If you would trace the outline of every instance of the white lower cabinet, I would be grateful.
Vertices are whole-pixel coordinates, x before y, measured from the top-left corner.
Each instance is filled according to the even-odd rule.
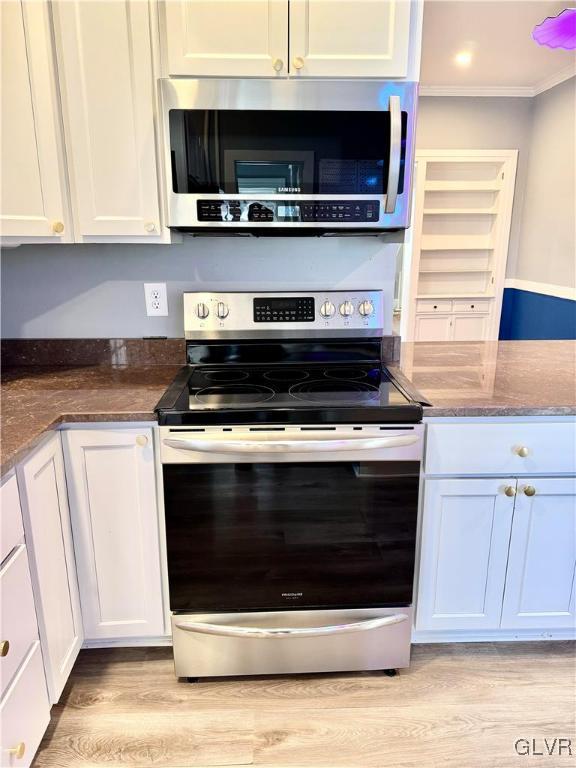
[[[516,488],[516,480],[490,478],[465,480],[449,479],[434,479],[425,481],[422,533],[422,547],[420,563],[416,626],[418,630],[451,629],[490,629],[499,627],[502,607],[510,533],[515,499],[505,494],[506,487]]]
[[[157,637],[165,634],[161,579],[158,516],[152,429],[121,429],[70,430],[63,433],[69,494],[85,636],[87,640]]]
[[[83,641],[82,624],[75,566],[60,434],[55,433],[18,467],[18,481],[40,637],[50,700],[54,704],[59,698]]]
[[[29,768],[50,720],[50,705],[45,683],[40,644],[36,640],[10,687],[2,699],[0,706],[1,732],[1,750],[0,765],[4,768]]]
[[[575,596],[576,544],[576,478],[531,478],[519,482],[515,504],[501,626],[505,628],[576,627]]]

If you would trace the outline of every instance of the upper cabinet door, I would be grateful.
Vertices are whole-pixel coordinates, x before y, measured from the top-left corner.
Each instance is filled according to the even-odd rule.
[[[405,0],[290,0],[290,74],[302,77],[350,77],[405,78],[408,72],[410,17],[412,3]]]
[[[520,480],[515,505],[502,620],[502,628],[526,628],[545,629],[559,627],[573,627],[576,623],[575,588],[574,584],[576,564],[576,480],[572,478],[530,478]]]
[[[157,238],[160,231],[160,210],[156,158],[154,114],[155,95],[149,9],[147,2],[58,0],[53,5],[73,210],[78,242],[96,236],[145,239]]]
[[[116,638],[160,636],[165,634],[160,559],[159,528],[152,429],[71,430],[64,433],[68,485],[85,635],[87,640]]]
[[[231,77],[279,77],[287,75],[288,39],[288,0],[169,0],[165,4],[167,44],[168,74],[173,75]]]
[[[64,166],[59,121],[54,65],[47,6],[45,2],[0,2],[1,28],[1,159],[0,235],[19,239],[17,241],[36,240],[61,242],[71,240],[71,234],[65,202]]]
[[[83,641],[82,621],[78,591],[60,434],[56,433],[18,468],[18,480],[36,609],[49,694],[51,703],[58,701]]]

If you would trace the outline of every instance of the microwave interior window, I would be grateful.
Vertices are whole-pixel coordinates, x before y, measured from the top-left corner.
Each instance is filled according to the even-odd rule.
[[[333,195],[382,195],[386,193],[390,132],[389,112],[278,111],[232,110],[171,110],[169,115],[173,192],[185,194],[244,194],[248,195],[295,194]],[[407,115],[402,112],[402,147],[399,192],[403,191],[405,146]]]

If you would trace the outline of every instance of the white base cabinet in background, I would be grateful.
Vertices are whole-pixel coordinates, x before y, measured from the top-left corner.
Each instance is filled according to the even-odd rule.
[[[40,637],[50,701],[57,702],[70,673],[83,641],[82,623],[76,575],[60,434],[54,432],[46,442],[18,467],[18,481]]]
[[[159,544],[159,532],[153,440],[151,428],[72,430],[63,432],[69,494],[85,636],[87,640],[157,637],[165,634]]]

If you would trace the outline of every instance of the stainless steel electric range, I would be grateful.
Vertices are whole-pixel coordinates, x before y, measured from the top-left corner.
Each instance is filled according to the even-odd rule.
[[[422,405],[418,398],[381,363],[383,297],[379,291],[192,294],[184,295],[187,362],[157,406],[163,472],[170,599],[176,675],[183,677],[390,669],[409,665],[419,473],[423,442]]]

